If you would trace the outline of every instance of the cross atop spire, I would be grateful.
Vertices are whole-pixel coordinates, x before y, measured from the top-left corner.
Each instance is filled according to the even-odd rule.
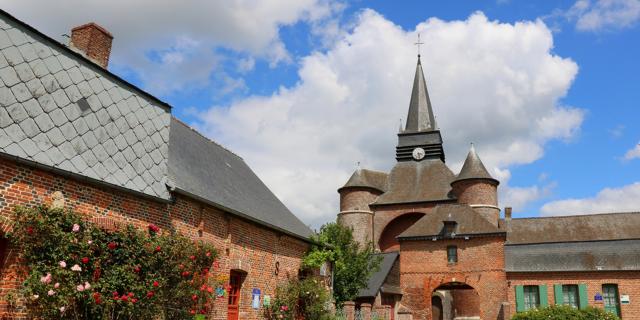
[[[405,131],[406,132],[415,132],[432,131],[437,129],[429,96],[420,59],[420,55],[418,55],[417,65],[413,85]]]
[[[418,57],[419,59],[421,55],[420,48],[421,45],[424,44],[424,43],[420,41],[420,34],[419,32],[417,36],[418,38],[418,39],[416,43],[413,44],[416,45],[418,49]]]

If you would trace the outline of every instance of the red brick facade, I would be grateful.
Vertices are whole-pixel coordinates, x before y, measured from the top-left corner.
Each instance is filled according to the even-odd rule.
[[[506,275],[504,269],[504,237],[484,237],[467,240],[457,239],[433,241],[429,240],[408,241],[400,241],[400,281],[403,293],[402,305],[414,311],[412,319],[431,319],[431,300],[434,290],[441,288],[448,289],[451,284],[462,286],[467,285],[474,289],[464,290],[452,290],[453,300],[453,309],[457,309],[457,316],[467,316],[480,315],[481,319],[499,319],[501,302],[506,301]],[[448,263],[447,246],[457,246],[458,263]]]
[[[587,284],[587,292],[588,304],[595,307],[604,308],[603,302],[594,300],[595,294],[603,294],[602,285],[607,284],[616,284],[620,295],[628,295],[630,298],[630,304],[620,304],[622,319],[627,320],[640,319],[640,285],[640,271],[601,271],[599,272],[560,272],[538,273],[507,273],[508,289],[508,297],[509,301],[512,306],[511,315],[515,314],[515,287],[519,285],[546,285],[548,289],[547,294],[548,304],[554,304],[555,299],[553,287],[556,285]]]
[[[144,228],[151,222],[163,228],[173,225],[184,234],[194,239],[203,240],[213,244],[219,251],[219,268],[212,268],[215,277],[227,283],[231,269],[247,272],[242,284],[239,315],[241,319],[258,319],[262,317],[260,309],[251,309],[251,292],[253,288],[260,288],[263,294],[273,295],[277,284],[297,275],[300,265],[300,259],[309,246],[306,242],[242,219],[181,195],[175,195],[174,202],[168,203],[142,198],[138,196],[70,179],[0,158],[0,215],[3,219],[2,232],[8,231],[12,225],[5,218],[10,218],[14,207],[20,205],[34,206],[52,201],[52,193],[62,191],[65,199],[65,207],[87,215],[88,219],[108,227],[117,224],[131,224]],[[23,311],[10,310],[7,306],[6,296],[20,287],[19,265],[16,260],[17,248],[7,248],[4,256],[0,284],[0,316],[26,317]],[[227,297],[217,300],[213,309],[213,319],[226,319]]]

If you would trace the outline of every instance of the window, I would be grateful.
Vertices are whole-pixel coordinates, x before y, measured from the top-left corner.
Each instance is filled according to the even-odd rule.
[[[575,308],[578,308],[579,304],[578,286],[576,285],[563,285],[562,288],[563,300],[563,304],[568,305]]]
[[[452,264],[457,263],[458,259],[457,252],[457,247],[455,246],[448,246],[447,249],[447,259],[449,264]]]
[[[603,294],[604,310],[614,314],[620,317],[621,316],[620,312],[619,301],[618,288],[617,284],[604,284],[602,287]]]
[[[540,300],[539,287],[537,286],[532,286],[528,285],[530,286],[525,286],[523,287],[524,297],[524,310],[528,310],[538,308],[540,305]]]

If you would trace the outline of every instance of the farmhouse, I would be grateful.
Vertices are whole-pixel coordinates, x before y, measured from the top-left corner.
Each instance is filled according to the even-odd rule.
[[[46,203],[71,209],[86,215],[94,222],[106,228],[127,224],[145,227],[151,222],[165,229],[176,229],[191,238],[208,242],[218,247],[220,259],[214,266],[215,275],[223,282],[226,293],[216,300],[212,316],[216,319],[257,319],[262,317],[261,311],[251,305],[254,294],[260,299],[273,294],[277,283],[298,275],[302,255],[307,249],[312,231],[284,206],[239,156],[203,136],[171,115],[170,106],[106,70],[114,36],[93,22],[72,29],[70,46],[59,43],[0,9],[0,212],[3,233],[11,229],[10,217],[15,206],[35,206]],[[3,237],[0,241],[1,272],[0,283],[0,312],[7,316],[24,317],[22,309],[8,310],[6,296],[20,287],[21,280],[18,276],[17,252]]]

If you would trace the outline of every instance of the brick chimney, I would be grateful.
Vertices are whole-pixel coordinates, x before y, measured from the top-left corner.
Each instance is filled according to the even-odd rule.
[[[107,68],[111,49],[113,37],[107,30],[93,22],[92,22],[71,29],[71,37],[70,46],[78,50],[91,60],[106,69]]]
[[[505,220],[511,220],[512,216],[512,207],[505,207],[504,210],[505,216]]]

